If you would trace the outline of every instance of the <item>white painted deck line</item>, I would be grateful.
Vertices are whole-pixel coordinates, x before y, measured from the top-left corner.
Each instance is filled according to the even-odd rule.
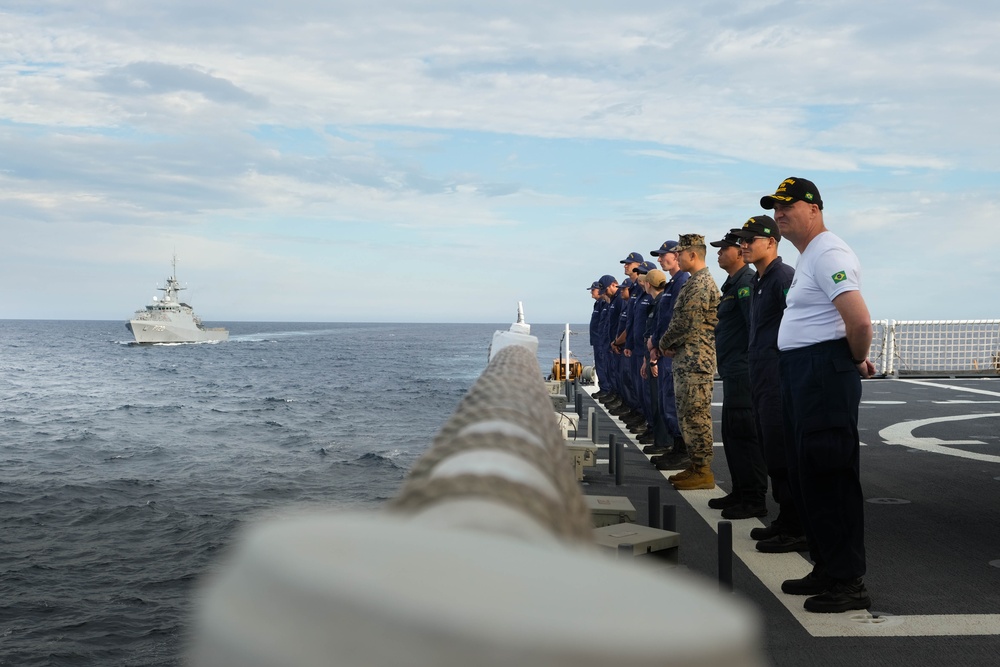
[[[991,396],[1000,397],[1000,392],[961,386],[944,384],[930,381],[918,380],[904,380],[900,379],[895,381],[921,385],[924,386],[934,387],[964,392]]]
[[[807,596],[792,596],[781,592],[780,585],[786,579],[802,577],[812,569],[811,563],[799,553],[767,554],[757,551],[749,533],[752,528],[765,525],[756,519],[733,521],[733,552],[783,605],[807,632],[813,637],[907,637],[930,636],[1000,636],[1000,614],[883,616],[876,618],[866,611],[853,611],[836,614],[818,614],[805,611],[802,605]],[[718,487],[711,490],[684,491],[679,493],[717,534],[722,514],[707,507],[709,498],[722,497],[725,493]],[[1000,393],[912,380],[899,381],[996,396]],[[873,591],[874,609],[878,611],[878,591]],[[661,471],[665,478],[678,471]],[[596,462],[607,464],[607,459]],[[713,446],[723,445],[717,442]]]
[[[948,445],[985,444],[978,440],[955,440],[947,441],[934,438],[914,436],[913,431],[918,428],[931,424],[986,418],[993,418],[1000,417],[1000,413],[985,414],[957,415],[901,422],[882,429],[878,434],[887,445],[897,445],[919,450],[956,457],[995,463],[1000,463],[1000,456],[971,452],[950,447]]]
[[[863,637],[867,636],[890,637],[935,636],[989,636],[1000,635],[1000,614],[884,616],[876,618],[866,611],[853,611],[836,614],[819,614],[806,611],[802,606],[807,596],[791,596],[780,591],[783,580],[805,576],[812,568],[811,562],[799,553],[767,554],[757,551],[749,533],[752,528],[765,525],[756,519],[733,521],[733,552],[783,605],[810,635],[816,637]],[[720,511],[707,508],[708,499],[725,495],[720,487],[710,490],[683,491],[679,493],[717,534],[718,524],[722,519]],[[878,591],[873,591],[874,609],[878,610]],[[662,471],[666,478],[672,471]]]

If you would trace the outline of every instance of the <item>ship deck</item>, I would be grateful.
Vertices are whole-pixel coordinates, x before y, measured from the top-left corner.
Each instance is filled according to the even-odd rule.
[[[871,613],[813,614],[802,610],[803,597],[784,595],[780,590],[781,580],[804,575],[812,567],[804,554],[760,554],[748,534],[751,528],[763,524],[757,519],[733,521],[733,578],[735,594],[750,600],[760,611],[765,626],[764,645],[773,665],[995,665],[1000,645],[1000,379],[946,378],[865,380],[860,414],[862,483],[866,499],[867,586],[873,601]],[[705,577],[718,578],[718,527],[721,512],[707,508],[708,498],[723,495],[732,487],[720,439],[721,383],[716,382],[713,406],[716,446],[713,467],[718,486],[712,491],[677,492],[665,479],[671,472],[655,470],[627,430],[588,395],[583,397],[584,416],[590,406],[598,410],[598,466],[585,469],[584,494],[628,496],[637,511],[637,523],[648,523],[648,486],[660,487],[660,503],[675,505],[681,542],[680,566]],[[610,433],[625,443],[624,485],[617,486],[607,466],[607,442]],[[711,620],[706,618],[705,641],[711,641]],[[770,518],[776,516],[776,507],[768,497]],[[590,440],[582,423],[579,438]],[[664,599],[665,619],[671,602]]]

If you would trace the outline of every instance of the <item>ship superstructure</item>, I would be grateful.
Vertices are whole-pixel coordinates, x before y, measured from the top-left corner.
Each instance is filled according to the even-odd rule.
[[[153,302],[142,309],[137,310],[126,326],[133,333],[136,343],[169,343],[212,342],[228,340],[228,331],[223,328],[205,328],[199,317],[194,314],[192,307],[180,300],[179,292],[185,289],[176,278],[176,257],[174,257],[172,267],[173,271],[171,276],[167,278],[165,287],[157,288],[165,294],[161,297],[154,297]]]

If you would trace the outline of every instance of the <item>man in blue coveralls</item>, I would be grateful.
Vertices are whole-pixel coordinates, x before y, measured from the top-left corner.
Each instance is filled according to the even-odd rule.
[[[651,363],[656,365],[657,371],[660,412],[672,441],[670,450],[647,452],[656,454],[651,460],[658,469],[670,470],[675,469],[687,460],[687,448],[682,436],[677,417],[675,391],[672,370],[672,359],[661,355],[656,345],[669,326],[678,294],[690,276],[689,272],[681,271],[677,258],[678,241],[668,240],[650,254],[656,257],[668,280],[661,297],[662,302],[657,309],[657,320],[651,333]]]
[[[601,314],[607,303],[601,298],[599,281],[594,281],[589,288],[592,298],[595,302],[593,308],[590,324],[590,344],[594,351],[594,366],[597,372],[599,391],[595,392],[594,397],[599,399],[606,395],[606,391],[601,383],[604,371],[603,366],[603,360],[600,356],[599,343],[598,339]]]
[[[655,455],[670,452],[673,445],[673,435],[669,432],[663,417],[659,397],[659,383],[657,363],[651,359],[651,354],[656,345],[655,334],[660,321],[659,314],[660,307],[667,307],[663,293],[668,283],[666,274],[658,269],[650,267],[642,278],[644,286],[652,300],[648,309],[646,325],[643,332],[643,339],[646,349],[641,373],[647,384],[650,397],[651,425],[652,443],[647,443],[642,452]]]
[[[623,404],[609,412],[624,422],[630,431],[634,432],[638,425],[645,421],[640,409],[639,396],[636,392],[631,374],[631,350],[627,342],[629,330],[629,322],[632,315],[632,309],[635,302],[635,295],[641,291],[631,278],[627,276],[620,285],[619,294],[622,304],[621,312],[619,318],[618,332],[612,344],[613,353],[620,355],[619,361],[620,365],[619,382]]]
[[[655,413],[653,408],[649,382],[642,375],[643,364],[648,364],[645,333],[648,322],[648,315],[653,303],[653,297],[649,294],[645,281],[645,277],[649,270],[655,269],[655,265],[650,262],[644,262],[633,269],[633,281],[638,292],[629,323],[629,334],[626,344],[631,348],[630,360],[633,367],[633,375],[636,393],[639,398],[640,408],[645,421],[632,432],[637,433],[637,439],[640,444],[648,445],[654,442],[653,434]]]
[[[605,406],[612,413],[625,405],[621,382],[621,354],[615,350],[612,346],[618,334],[618,328],[624,301],[619,291],[619,282],[612,277],[612,281],[609,285],[602,279],[608,304],[607,312],[608,316],[608,328],[604,331],[605,337],[604,343],[608,350],[608,374],[614,396],[610,401],[605,402]]]
[[[623,294],[621,311],[616,334],[613,343],[613,352],[619,355],[620,375],[620,388],[625,410],[617,409],[617,415],[628,424],[636,424],[642,421],[639,403],[639,396],[636,394],[632,375],[631,350],[627,344],[628,332],[628,323],[631,317],[634,305],[641,290],[632,281],[632,270],[644,261],[642,255],[637,252],[631,252],[620,262],[623,266],[624,279],[622,285],[628,288],[627,297]]]
[[[607,391],[606,395],[600,399],[607,408],[612,409],[622,404],[617,383],[617,368],[611,348],[613,337],[612,322],[617,322],[620,311],[620,302],[618,298],[618,282],[611,274],[605,274],[599,281],[600,293],[606,305],[602,310],[598,331],[598,340],[603,360],[603,374],[598,370],[601,387]]]

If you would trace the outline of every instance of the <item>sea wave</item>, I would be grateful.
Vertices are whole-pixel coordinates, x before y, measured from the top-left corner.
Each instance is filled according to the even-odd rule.
[[[5,437],[0,445],[0,510],[4,519],[0,554],[0,665],[179,665],[190,623],[194,584],[216,566],[216,559],[243,525],[264,513],[296,506],[372,509],[397,493],[414,461],[424,452],[483,367],[493,325],[417,325],[228,323],[230,342],[207,345],[134,346],[121,344],[120,322],[0,322],[3,372],[0,402]],[[383,354],[390,345],[396,361],[387,364]]]

